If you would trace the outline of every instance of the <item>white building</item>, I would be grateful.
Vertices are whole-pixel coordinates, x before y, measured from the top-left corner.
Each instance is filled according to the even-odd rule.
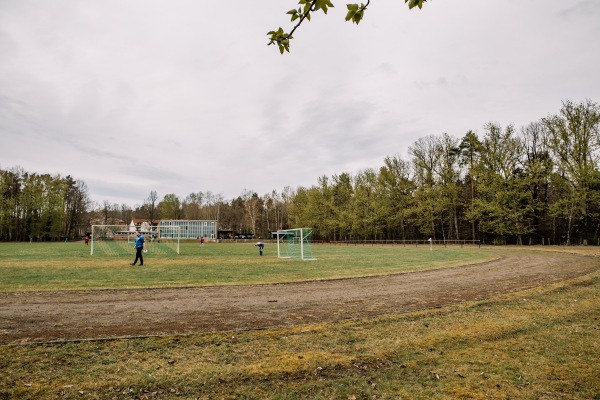
[[[217,220],[161,220],[158,227],[179,226],[180,228],[180,239],[197,239],[203,237],[207,239],[217,239]]]

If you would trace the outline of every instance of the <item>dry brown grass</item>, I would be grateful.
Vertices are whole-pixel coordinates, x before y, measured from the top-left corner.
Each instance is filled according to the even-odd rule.
[[[572,281],[504,296],[490,300],[407,314],[329,324],[306,325],[287,329],[206,334],[173,337],[70,343],[2,348],[1,359],[0,398],[80,398],[135,399],[153,398],[250,399],[600,399],[600,273]]]

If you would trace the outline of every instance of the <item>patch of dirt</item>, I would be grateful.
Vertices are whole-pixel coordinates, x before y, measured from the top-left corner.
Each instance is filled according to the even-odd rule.
[[[593,257],[562,253],[524,254],[516,256],[507,256],[495,261],[475,265],[422,272],[361,278],[279,284],[155,289],[25,292],[0,293],[0,345],[43,342],[182,334],[198,332],[262,329],[376,316],[444,306],[466,301],[486,299],[496,295],[537,287],[585,275],[600,269],[598,259]]]

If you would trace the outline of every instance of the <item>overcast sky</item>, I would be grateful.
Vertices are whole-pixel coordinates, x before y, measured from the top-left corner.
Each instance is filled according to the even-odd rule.
[[[153,189],[161,197],[172,192],[183,199],[192,192],[211,191],[231,200],[247,189],[262,195],[287,187],[313,186],[319,177],[379,167],[386,156],[398,155],[408,160],[407,150],[418,138],[445,133],[461,139],[469,129],[482,135],[485,122],[521,127],[560,110],[563,100],[600,102],[600,0],[431,0],[421,9],[408,10],[403,0],[373,0],[359,26],[344,21],[346,2],[335,0],[327,16],[316,14],[296,32],[290,53],[282,56],[268,41],[266,33],[281,26],[288,31],[292,26],[285,12],[298,5],[294,0],[227,1],[185,0],[0,0],[0,169],[19,166],[30,172],[70,175],[85,182],[93,201],[141,205]]]

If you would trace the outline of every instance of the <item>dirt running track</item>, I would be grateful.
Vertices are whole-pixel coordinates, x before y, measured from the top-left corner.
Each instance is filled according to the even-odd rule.
[[[398,313],[480,299],[548,284],[588,274],[600,269],[600,263],[597,258],[572,254],[528,252],[518,256],[507,256],[495,261],[475,265],[422,272],[375,277],[281,284],[156,289],[26,292],[0,293],[0,345],[38,342],[179,334],[199,332],[274,328],[317,322],[332,322],[348,319]]]

